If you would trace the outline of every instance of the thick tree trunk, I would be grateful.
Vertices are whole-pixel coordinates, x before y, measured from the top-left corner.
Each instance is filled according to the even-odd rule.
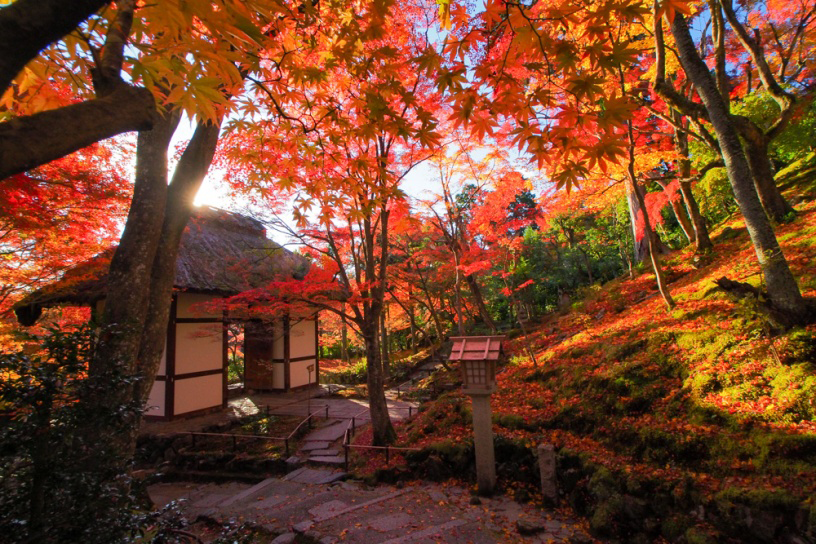
[[[92,375],[97,368],[103,370],[113,364],[121,365],[130,373],[135,371],[138,352],[147,309],[153,263],[158,248],[167,199],[167,150],[179,119],[178,114],[170,114],[157,122],[152,131],[144,131],[139,134],[137,148],[136,178],[133,197],[125,228],[109,268],[106,302],[102,318],[102,325],[113,329],[104,331],[90,371]]]
[[[789,214],[794,213],[793,209],[785,199],[776,185],[770,160],[767,141],[750,141],[745,138],[745,153],[756,190],[763,208],[770,219],[776,222],[783,222]]]
[[[192,213],[194,198],[211,164],[218,140],[220,125],[207,123],[199,125],[178,163],[169,187],[159,246],[153,262],[151,274],[151,287],[146,319],[140,345],[137,369],[141,379],[134,398],[142,403],[146,402],[159,367],[167,335],[167,329],[176,269],[176,264],[181,238]]]
[[[151,269],[158,247],[167,198],[167,149],[178,122],[178,115],[171,115],[156,123],[153,130],[138,134],[136,176],[133,197],[125,228],[109,268],[106,302],[102,318],[102,329],[89,370],[90,377],[103,383],[112,375],[138,379],[138,355],[147,312],[151,281]],[[80,430],[86,454],[93,449],[94,465],[88,467],[92,480],[105,482],[110,493],[106,502],[109,512],[100,512],[101,520],[124,507],[130,490],[128,474],[142,413],[125,408],[134,404],[133,387],[98,388],[82,401],[93,413],[117,415],[108,419],[94,420],[92,426]]]
[[[676,14],[671,25],[671,29],[676,41],[678,53],[685,72],[697,90],[706,108],[719,141],[723,157],[734,194],[743,216],[765,279],[770,299],[777,308],[804,322],[808,316],[808,309],[783,254],[754,187],[753,178],[736,129],[708,68],[699,56],[684,17],[680,14]]]

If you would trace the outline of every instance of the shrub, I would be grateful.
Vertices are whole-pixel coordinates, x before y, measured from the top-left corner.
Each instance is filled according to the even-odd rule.
[[[111,461],[116,454],[102,448],[91,430],[97,426],[109,428],[122,421],[141,416],[141,407],[134,404],[119,406],[115,413],[103,413],[90,409],[84,399],[117,388],[133,388],[134,379],[111,371],[95,373],[93,377],[87,376],[87,364],[92,358],[96,335],[88,326],[72,330],[53,329],[42,340],[42,352],[32,356],[24,352],[0,354],[0,399],[6,413],[0,429],[0,531],[10,542],[130,542],[140,520],[133,514],[136,501],[127,474],[110,474],[98,467],[126,466],[126,460]]]

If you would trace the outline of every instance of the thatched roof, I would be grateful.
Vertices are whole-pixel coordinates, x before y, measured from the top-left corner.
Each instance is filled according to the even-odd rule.
[[[179,290],[228,295],[232,295],[262,286],[280,277],[303,278],[308,268],[308,261],[266,238],[263,224],[256,220],[242,215],[208,207],[196,208],[182,236],[176,267],[174,286]],[[64,304],[91,304],[106,297],[107,272],[115,247],[106,251],[68,271],[61,280],[31,293],[15,305],[15,311],[23,325],[43,308]]]

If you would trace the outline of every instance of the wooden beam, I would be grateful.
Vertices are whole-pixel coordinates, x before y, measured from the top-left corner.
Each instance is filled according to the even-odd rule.
[[[315,384],[317,385],[320,383],[319,378],[319,314],[316,312],[314,321],[315,325]]]
[[[229,362],[228,343],[229,339],[228,328],[228,309],[225,307],[223,311],[222,332],[222,371],[223,375],[222,380],[222,389],[223,393],[222,402],[222,407],[226,408],[228,403],[228,368]]]
[[[284,374],[284,390],[289,391],[291,387],[290,348],[290,319],[287,313],[283,318],[283,340]]]
[[[172,419],[174,415],[175,395],[175,372],[176,338],[177,297],[177,295],[173,293],[168,322],[165,367],[165,411],[164,416],[169,419]]]

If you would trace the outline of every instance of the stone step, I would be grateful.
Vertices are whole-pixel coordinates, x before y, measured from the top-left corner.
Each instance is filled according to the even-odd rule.
[[[315,485],[326,484],[341,480],[347,477],[346,472],[339,472],[302,467],[286,475],[282,480]]]
[[[345,457],[338,455],[324,455],[322,456],[319,455],[315,456],[310,456],[308,459],[309,462],[315,463],[335,465],[343,465],[345,462]]]
[[[326,426],[316,430],[308,434],[307,439],[308,442],[322,441],[333,442],[343,437],[348,426],[348,422],[341,422]]]
[[[367,501],[345,508],[328,508],[318,513],[313,518],[315,523],[318,523],[342,516],[361,509],[367,508],[373,505],[396,498],[413,490],[410,488],[405,488],[371,500]]]
[[[322,449],[318,450],[313,450],[309,451],[309,457],[320,456],[339,456],[341,452],[337,449]]]
[[[228,499],[220,503],[220,506],[226,507],[252,496],[262,491],[279,480],[276,478],[268,478],[263,481],[248,489],[240,493],[234,495]]]
[[[413,532],[403,536],[385,541],[381,544],[401,544],[405,542],[423,541],[427,542],[436,540],[428,538],[437,535],[443,535],[447,533],[452,529],[469,523],[468,520],[457,519],[459,520],[453,520],[443,524],[431,527],[418,531]]]
[[[331,444],[331,442],[325,441],[317,441],[311,440],[309,436],[307,436],[304,441],[304,445],[300,447],[300,451],[324,450],[328,448]]]

